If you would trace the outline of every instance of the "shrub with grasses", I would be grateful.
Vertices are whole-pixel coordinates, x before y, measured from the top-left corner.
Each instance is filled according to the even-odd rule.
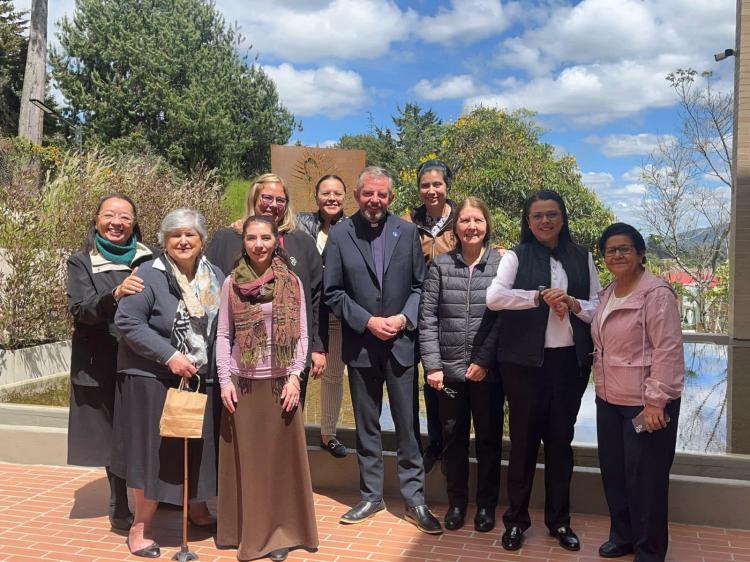
[[[215,170],[198,170],[186,177],[157,156],[136,156],[112,157],[95,150],[84,154],[29,146],[14,139],[0,139],[0,292],[0,349],[13,349],[69,338],[71,323],[66,300],[66,259],[80,248],[86,231],[92,222],[100,197],[116,191],[129,195],[136,203],[145,244],[156,245],[159,224],[166,213],[178,207],[192,207],[206,216],[210,234],[230,220],[221,199],[222,189]]]

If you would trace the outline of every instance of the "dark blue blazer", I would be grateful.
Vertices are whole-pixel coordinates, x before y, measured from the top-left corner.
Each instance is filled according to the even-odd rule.
[[[353,367],[371,367],[375,358],[390,354],[403,367],[414,365],[417,360],[417,332],[413,329],[404,330],[388,341],[379,340],[366,327],[371,316],[386,317],[404,313],[410,327],[417,328],[422,285],[426,270],[419,235],[414,225],[391,214],[387,215],[384,231],[384,268],[382,285],[378,282],[370,244],[364,237],[365,229],[372,228],[358,211],[350,220],[340,222],[331,228],[326,249],[326,258],[324,272],[324,299],[327,306],[342,322],[342,360]]]

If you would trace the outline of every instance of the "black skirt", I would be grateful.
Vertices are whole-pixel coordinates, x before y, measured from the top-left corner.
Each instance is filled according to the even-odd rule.
[[[111,462],[113,437],[113,417],[115,397],[115,380],[114,373],[112,378],[100,386],[84,386],[71,384],[68,431],[68,453],[67,460],[68,464],[82,466],[109,466]]]
[[[183,498],[183,439],[159,436],[159,424],[168,388],[178,386],[180,378],[176,376],[169,379],[160,379],[141,376],[119,374],[117,379],[111,472],[125,479],[129,488],[143,489],[146,498],[182,506]],[[208,394],[202,439],[188,439],[188,496],[191,501],[204,501],[216,496],[216,433],[214,427],[214,413],[217,400],[214,385],[201,382],[201,391]]]

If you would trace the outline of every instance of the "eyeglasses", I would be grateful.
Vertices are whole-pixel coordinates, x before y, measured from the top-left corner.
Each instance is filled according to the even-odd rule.
[[[261,200],[264,204],[269,205],[276,203],[277,207],[282,207],[282,208],[286,206],[288,202],[288,198],[281,196],[277,196],[275,197],[269,194],[261,194],[260,197]]]
[[[604,251],[604,255],[607,257],[613,257],[618,253],[623,256],[627,256],[631,254],[634,249],[634,245],[621,245],[623,246],[611,247],[607,247]]]
[[[551,222],[559,219],[562,215],[562,213],[558,211],[549,211],[545,213],[538,213],[530,214],[529,217],[530,220],[537,223],[542,222],[545,218]]]
[[[98,214],[100,218],[105,221],[111,221],[117,218],[122,222],[128,224],[132,224],[134,220],[134,217],[128,214],[119,214],[111,213],[107,212],[107,213]]]

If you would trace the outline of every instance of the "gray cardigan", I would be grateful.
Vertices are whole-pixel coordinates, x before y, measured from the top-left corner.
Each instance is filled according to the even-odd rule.
[[[117,370],[122,373],[155,378],[174,378],[166,363],[177,350],[171,343],[172,328],[180,297],[176,290],[169,285],[166,273],[153,265],[163,263],[158,258],[139,267],[138,276],[144,281],[144,291],[122,298],[119,303],[115,317],[115,324],[121,336],[117,361]],[[215,357],[216,321],[209,337],[208,351],[209,363],[198,373],[208,382],[212,382],[215,374]],[[221,286],[225,277],[221,270],[210,264]]]
[[[423,286],[419,324],[419,335],[422,364],[425,370],[442,369],[445,382],[465,382],[465,373],[470,363],[474,362],[489,369],[486,380],[499,380],[492,360],[487,361],[479,358],[481,348],[493,328],[497,314],[487,308],[485,300],[486,291],[496,274],[501,258],[497,250],[491,248],[486,251],[470,276],[470,270],[458,249],[435,257]],[[492,358],[495,354],[485,350],[481,357]]]

